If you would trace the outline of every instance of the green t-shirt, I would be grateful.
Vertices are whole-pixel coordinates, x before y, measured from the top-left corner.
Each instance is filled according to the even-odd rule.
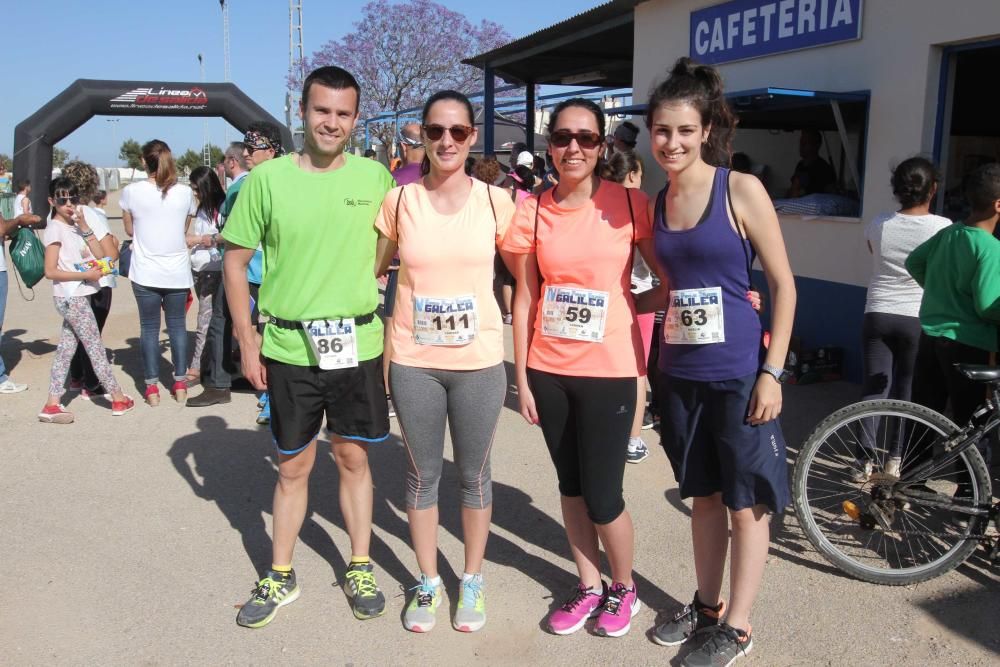
[[[248,249],[263,245],[265,280],[261,286],[259,308],[263,314],[294,321],[364,316],[375,311],[379,300],[374,268],[377,233],[373,223],[386,192],[395,185],[387,169],[376,161],[345,154],[345,164],[333,172],[317,173],[303,171],[297,166],[294,155],[273,159],[255,167],[245,181],[223,233],[225,240]],[[318,365],[304,331],[269,326],[265,328],[262,353],[273,360],[300,366]],[[357,328],[357,352],[360,361],[376,358],[383,350],[383,325],[377,316],[371,323]]]
[[[249,175],[245,175],[231,183],[227,191],[221,210],[221,214],[224,220],[230,216],[234,208],[235,203],[243,184]]]
[[[924,289],[919,315],[922,328],[929,336],[948,338],[983,350],[998,351],[998,323],[1000,319],[1000,242],[984,230],[962,224],[955,224],[944,229],[916,248],[908,257],[905,264],[911,275]]]

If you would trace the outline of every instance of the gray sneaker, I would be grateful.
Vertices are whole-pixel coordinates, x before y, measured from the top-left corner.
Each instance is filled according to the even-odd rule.
[[[692,638],[695,634],[718,625],[725,604],[721,602],[717,608],[709,607],[700,602],[696,593],[692,602],[674,615],[672,619],[656,627],[651,638],[658,644],[665,646],[673,646],[681,644]]]
[[[351,564],[348,568],[345,576],[344,589],[352,601],[353,612],[356,618],[363,620],[374,618],[381,615],[385,612],[385,597],[377,585],[373,573],[373,566],[370,562],[363,564]]]
[[[470,580],[460,585],[460,598],[453,621],[453,627],[457,630],[463,632],[474,632],[480,630],[486,623],[485,602],[485,593],[483,589],[483,579],[481,574],[477,574]]]
[[[413,588],[414,595],[406,609],[403,616],[404,627],[411,632],[424,633],[429,632],[436,626],[436,611],[442,600],[441,584],[433,585],[425,575],[421,575],[421,582]]]
[[[279,608],[294,601],[299,597],[300,589],[297,585],[294,570],[290,571],[287,575],[270,570],[257,584],[250,598],[241,608],[237,617],[238,625],[251,628],[259,628],[268,624],[275,616]]]
[[[702,645],[685,657],[682,663],[683,667],[728,667],[740,657],[748,654],[752,648],[752,638],[750,634],[732,627],[725,623],[721,623],[705,631],[706,638]]]

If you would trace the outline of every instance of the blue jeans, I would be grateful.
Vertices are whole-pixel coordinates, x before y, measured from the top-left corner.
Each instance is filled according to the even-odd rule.
[[[175,380],[183,380],[187,371],[188,345],[185,316],[185,306],[189,290],[185,288],[164,288],[148,287],[132,282],[132,287],[137,303],[140,320],[140,345],[146,385],[151,386],[157,383],[159,375],[160,352],[159,348],[160,316],[161,307],[164,312],[170,345]]]
[[[2,343],[2,330],[4,319],[6,303],[6,299],[8,290],[8,271],[0,271],[0,343]],[[7,371],[1,354],[0,356],[0,383],[5,382],[8,378]],[[2,240],[0,240],[0,252],[4,251]]]

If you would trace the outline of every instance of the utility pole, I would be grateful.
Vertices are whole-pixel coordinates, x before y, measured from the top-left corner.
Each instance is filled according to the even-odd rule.
[[[115,157],[113,161],[114,166],[117,168],[119,161],[119,157],[120,148],[117,144],[117,127],[120,120],[119,118],[109,118],[105,121],[111,124],[113,148]]]
[[[206,116],[203,120],[203,165],[211,167],[211,154],[209,142],[209,134],[208,119]],[[200,78],[202,83],[205,83],[205,69],[204,65],[203,54],[199,53],[197,57],[200,69]]]
[[[301,81],[305,79],[305,67],[303,35],[302,0],[289,0],[289,72],[297,70]],[[302,132],[297,131],[299,120],[297,114],[301,98],[300,92],[289,90],[286,93],[286,124],[293,137],[295,147],[286,147],[290,150],[299,148]]]
[[[224,82],[230,82],[230,50],[229,27],[229,6],[225,0],[219,0],[223,18],[223,40],[224,74]],[[228,146],[229,142],[228,135],[229,126],[227,121],[224,125],[224,143]]]

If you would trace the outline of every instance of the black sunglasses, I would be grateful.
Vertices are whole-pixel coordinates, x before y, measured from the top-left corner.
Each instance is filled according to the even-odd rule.
[[[54,200],[57,206],[62,206],[68,203],[75,205],[78,205],[80,202],[80,196],[71,196],[63,197],[55,197]]]
[[[443,136],[446,129],[450,133],[453,140],[459,143],[464,142],[472,133],[474,128],[462,125],[457,125],[446,128],[440,125],[434,124],[430,125],[423,125],[422,128],[428,139],[432,141],[440,140]]]
[[[574,138],[581,149],[592,149],[602,144],[605,139],[600,135],[591,131],[573,132],[566,130],[557,130],[550,135],[549,139],[549,143],[555,147],[562,148],[568,147]]]

